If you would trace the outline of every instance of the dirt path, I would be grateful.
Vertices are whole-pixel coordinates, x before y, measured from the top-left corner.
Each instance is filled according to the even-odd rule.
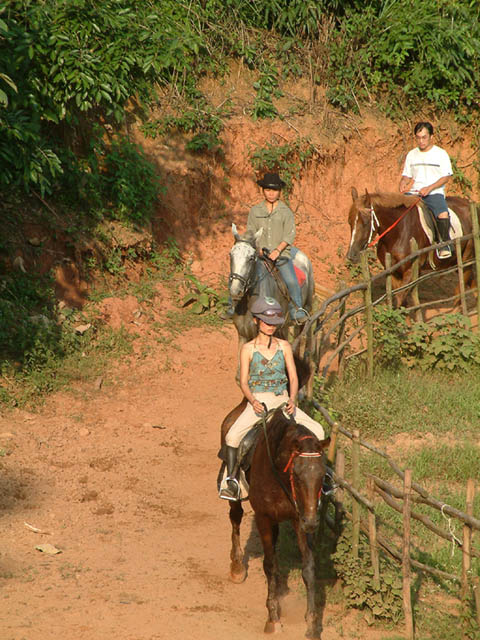
[[[66,636],[71,640],[149,640],[169,638],[248,640],[263,638],[266,593],[259,543],[252,525],[252,515],[248,505],[242,536],[249,555],[249,574],[246,583],[236,586],[228,580],[230,532],[226,503],[218,500],[215,489],[219,423],[241,396],[234,381],[231,360],[237,343],[231,325],[222,332],[196,329],[182,335],[168,360],[153,348],[147,358],[117,367],[98,390],[92,385],[52,397],[38,414],[18,410],[0,419],[0,521],[3,541],[0,550],[1,640],[51,640]],[[289,592],[283,600],[284,628],[289,639],[303,638],[305,600],[296,578],[292,576]],[[348,625],[338,605],[328,605],[324,618],[323,640],[366,637],[352,617]],[[50,556],[35,549],[36,545],[49,542],[63,553]],[[50,534],[33,532],[25,523]]]

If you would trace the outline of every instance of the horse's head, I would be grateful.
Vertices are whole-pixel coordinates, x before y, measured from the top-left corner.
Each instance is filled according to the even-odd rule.
[[[290,484],[293,496],[298,512],[300,526],[305,533],[313,533],[319,524],[318,511],[318,504],[326,471],[326,459],[325,450],[330,442],[330,438],[320,441],[304,427],[299,426],[292,442],[292,450],[290,458]]]
[[[230,252],[230,262],[229,291],[232,301],[235,303],[242,299],[242,298],[253,283],[255,278],[255,267],[257,255],[256,248],[256,242],[262,233],[262,229],[253,234],[247,232],[244,236],[240,236],[237,231],[235,224],[232,224],[232,231],[235,239],[235,243]]]
[[[352,186],[352,204],[349,211],[348,220],[351,231],[351,237],[349,247],[347,254],[347,259],[354,263],[358,263],[360,256],[360,252],[366,248],[370,239],[373,234],[372,225],[371,200],[368,192],[363,196],[359,197],[356,189]]]

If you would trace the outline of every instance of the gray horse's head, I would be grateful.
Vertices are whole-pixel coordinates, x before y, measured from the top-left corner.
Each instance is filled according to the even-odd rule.
[[[262,232],[262,228],[255,233],[248,232],[243,236],[239,236],[236,226],[233,222],[232,227],[232,232],[235,239],[235,243],[230,252],[230,262],[229,291],[232,301],[236,303],[242,298],[253,283],[255,279],[255,271],[257,255],[256,247],[256,243]]]

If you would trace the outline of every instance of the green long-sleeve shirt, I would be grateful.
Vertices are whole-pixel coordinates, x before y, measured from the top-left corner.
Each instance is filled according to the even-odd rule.
[[[268,212],[266,201],[252,207],[248,216],[247,227],[247,231],[257,232],[261,228],[263,229],[262,233],[256,244],[261,248],[265,247],[271,251],[277,248],[282,241],[286,242],[288,245],[283,251],[281,255],[286,257],[290,257],[290,246],[293,244],[295,236],[295,226],[294,215],[290,208],[283,202],[279,200],[276,206],[271,213]]]

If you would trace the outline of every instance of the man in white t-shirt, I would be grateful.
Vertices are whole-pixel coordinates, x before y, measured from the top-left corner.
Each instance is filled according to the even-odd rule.
[[[449,239],[449,231],[450,225],[448,209],[445,197],[444,189],[452,174],[452,166],[447,152],[433,143],[433,125],[429,122],[418,122],[414,129],[415,138],[418,146],[407,154],[399,186],[400,192],[418,194],[433,213],[436,219],[438,229],[441,240],[445,241]],[[438,257],[443,259],[451,257],[452,251],[450,246],[446,246],[437,252]]]

